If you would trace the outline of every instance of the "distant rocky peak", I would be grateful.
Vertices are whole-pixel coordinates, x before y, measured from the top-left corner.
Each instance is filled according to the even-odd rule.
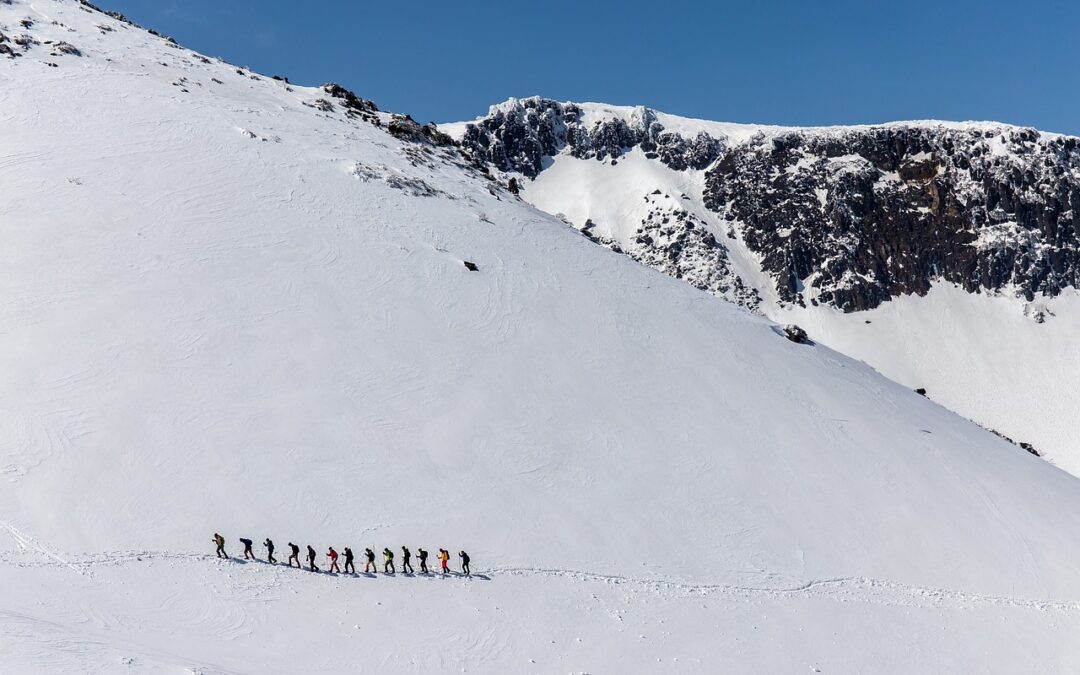
[[[632,110],[628,118],[608,117],[590,120],[583,106],[537,97],[513,99],[491,107],[488,116],[467,125],[461,141],[462,147],[501,171],[514,171],[534,179],[543,169],[543,160],[565,151],[578,159],[617,159],[630,149],[640,147],[649,156],[676,170],[691,168],[702,171],[717,158],[724,146],[721,140],[702,133],[690,139],[666,130],[653,110],[640,106]]]

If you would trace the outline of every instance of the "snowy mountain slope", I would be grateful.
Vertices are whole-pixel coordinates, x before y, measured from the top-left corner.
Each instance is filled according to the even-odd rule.
[[[825,346],[788,343],[770,323],[603,249],[496,187],[452,148],[394,137],[387,113],[360,114],[326,90],[293,86],[210,60],[69,1],[0,4],[0,31],[37,40],[16,58],[0,58],[0,289],[0,398],[5,406],[0,435],[0,652],[13,672],[318,672],[332,667],[357,672],[839,672],[1074,671],[1080,654],[1070,637],[1080,625],[1078,481]],[[210,534],[222,531],[234,556],[241,536],[314,546],[466,548],[479,577],[335,577],[213,558]],[[61,40],[81,55],[55,51]]]
[[[522,197],[549,213],[560,214],[590,237],[649,266],[777,320],[812,325],[814,338],[868,363],[902,384],[929,389],[931,397],[963,415],[1033,447],[1059,466],[1080,474],[1080,457],[1074,411],[1080,406],[1073,303],[1080,271],[1080,145],[1078,139],[993,123],[905,122],[867,127],[789,128],[724,124],[682,119],[647,109],[557,102],[538,98],[508,101],[473,123],[447,126],[469,151],[520,182]],[[968,326],[955,317],[978,315]]]

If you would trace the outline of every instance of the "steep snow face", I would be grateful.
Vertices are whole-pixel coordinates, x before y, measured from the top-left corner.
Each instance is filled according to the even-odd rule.
[[[1076,670],[1080,650],[1070,638],[1079,628],[1080,489],[1075,479],[825,346],[791,344],[768,322],[610,252],[503,191],[438,136],[334,89],[293,86],[214,61],[72,2],[16,2],[0,5],[0,31],[30,38],[18,57],[0,59],[0,370],[0,401],[0,653],[11,672],[309,672],[333,668],[361,672],[538,672],[897,671]],[[217,530],[235,556],[240,536],[304,545],[469,550],[477,577],[332,576],[213,559],[210,535]]]
[[[485,119],[452,128],[467,150],[520,179],[522,196],[545,211],[562,214],[587,235],[651,267],[782,322],[794,320],[813,326],[815,338],[858,358],[902,382],[929,390],[931,396],[980,424],[1027,444],[1071,471],[1080,471],[1080,447],[1073,410],[1080,407],[1079,373],[1068,300],[1054,297],[1075,292],[1080,272],[1080,140],[993,123],[906,122],[867,127],[781,128],[687,120],[644,109],[526,99],[497,105]],[[717,150],[709,166],[657,153],[655,139],[665,138],[665,148],[682,148],[702,134],[712,140],[692,144]],[[923,299],[934,287],[964,289],[943,303]],[[946,312],[979,317],[977,329],[941,317]],[[529,144],[530,131],[552,143]],[[885,307],[894,299],[905,309]]]

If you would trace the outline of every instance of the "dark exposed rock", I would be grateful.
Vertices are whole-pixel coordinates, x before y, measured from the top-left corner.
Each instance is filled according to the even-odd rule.
[[[474,162],[535,178],[552,156],[562,153],[583,159],[614,160],[635,146],[672,169],[706,169],[705,206],[725,219],[727,236],[740,239],[774,281],[781,303],[826,304],[848,311],[868,310],[897,295],[924,294],[937,282],[953,283],[970,292],[1010,290],[1031,301],[1039,294],[1052,296],[1069,287],[1080,287],[1080,140],[1002,125],[899,124],[849,129],[760,132],[750,139],[735,142],[702,134],[689,138],[665,131],[653,111],[641,107],[626,117],[607,117],[585,124],[583,107],[532,97],[495,106],[487,117],[466,126],[460,147]],[[669,259],[664,251],[647,254],[642,243],[634,243],[635,258]],[[1048,313],[1035,307],[1028,315],[1037,322],[1046,320]],[[677,267],[666,266],[666,272],[679,276]]]
[[[53,51],[62,54],[67,54],[70,56],[82,56],[82,52],[74,45],[66,42],[58,42],[53,45]]]
[[[1037,294],[1056,295],[1065,287],[1080,285],[1080,161],[1077,139],[1043,135],[1033,130],[1002,126],[892,125],[835,132],[802,131],[728,147],[707,174],[706,205],[740,227],[745,244],[760,257],[764,270],[774,278],[782,301],[802,304],[804,289],[816,289],[816,299],[848,311],[870,309],[899,294],[925,294],[935,280],[955,283],[970,292],[1015,288],[1030,301]]]
[[[470,271],[478,271],[478,266],[474,263],[470,261],[463,261],[464,266]]]
[[[664,130],[654,111],[643,107],[635,110],[629,121],[618,119],[599,120],[587,127],[582,119],[583,111],[580,106],[534,97],[529,99],[513,100],[493,108],[487,117],[466,127],[461,143],[465,150],[504,171],[517,171],[533,179],[543,169],[543,158],[553,156],[567,147],[571,155],[582,159],[615,160],[631,148],[640,147],[651,157],[656,158],[673,169],[704,169],[716,159],[723,147],[720,141],[702,133],[691,139]]]
[[[508,181],[507,188],[510,193],[514,195],[518,195],[520,191],[520,188],[516,177],[511,177]]]
[[[784,334],[787,339],[798,344],[805,344],[810,342],[808,335],[804,329],[794,324],[789,324],[782,327],[782,329]]]
[[[1,31],[0,33],[0,54],[11,58],[15,58],[22,55],[12,49],[12,47],[8,44],[9,40]]]
[[[358,112],[364,112],[373,113],[378,112],[377,106],[371,101],[358,97],[355,93],[336,83],[329,82],[322,85],[322,90],[332,97],[341,100],[345,108]],[[284,81],[288,82],[287,77]]]
[[[332,112],[334,108],[333,104],[329,101],[323,98],[319,98],[309,103],[306,102],[303,104],[323,112]]]
[[[924,388],[917,388],[913,391],[918,394],[922,396],[927,396],[927,390]]]
[[[696,288],[754,310],[760,306],[761,298],[753,288],[746,285],[730,266],[728,249],[711,234],[700,220],[673,200],[664,198],[656,199],[654,195],[645,195],[644,200],[652,206],[625,247],[595,232],[596,224],[588,219],[579,231],[589,239],[616,252],[624,253],[638,262],[675,278],[683,280]]]
[[[1030,443],[1026,442],[1017,442],[1010,437],[992,428],[983,427],[983,428],[1006,441],[1019,447],[1035,457],[1042,457],[1041,453]]]
[[[433,123],[421,125],[407,115],[399,115],[395,114],[387,126],[388,132],[399,138],[415,142],[428,143],[438,146],[453,145],[453,139],[448,135],[438,130],[437,126]]]

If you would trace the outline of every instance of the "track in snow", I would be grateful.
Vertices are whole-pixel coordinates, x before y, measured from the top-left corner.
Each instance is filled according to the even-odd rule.
[[[915,586],[888,580],[854,576],[812,580],[789,586],[751,586],[731,584],[692,584],[669,580],[639,578],[565,569],[515,567],[483,569],[473,574],[473,580],[496,581],[501,576],[559,578],[582,582],[632,586],[647,590],[706,597],[724,596],[730,599],[778,599],[794,596],[825,598],[846,602],[926,608],[948,606],[1000,606],[1067,614],[1080,611],[1080,600],[1045,600],[981,594],[955,590]],[[10,556],[0,556],[0,564],[24,568],[50,567],[59,564],[83,574],[98,566],[120,566],[156,561],[202,564],[219,560],[210,554],[143,551],[124,551],[94,554],[78,557],[47,553],[50,560],[20,561]],[[263,560],[246,561],[232,556],[226,562],[267,566]],[[356,574],[357,579],[387,576],[380,572],[376,575]],[[423,574],[406,575],[400,572],[392,576],[425,578]],[[267,567],[275,569],[289,568],[281,562]],[[427,578],[438,579],[443,575],[433,571]],[[454,572],[449,578],[464,579],[463,575]],[[308,573],[307,568],[295,570],[299,574]],[[343,573],[337,576],[351,576]]]

